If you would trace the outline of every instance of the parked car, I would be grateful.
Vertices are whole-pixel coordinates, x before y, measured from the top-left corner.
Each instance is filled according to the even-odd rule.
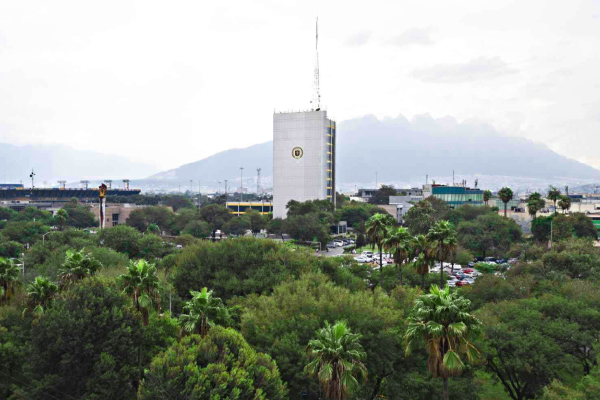
[[[461,287],[470,285],[470,283],[466,281],[458,281],[454,284],[458,287]]]
[[[482,261],[487,262],[496,262],[496,258],[494,257],[487,257]]]
[[[469,262],[468,266],[471,268],[475,267],[474,266],[474,262]]]
[[[497,262],[495,263],[499,264],[503,264],[507,263],[507,260],[505,259],[500,259],[495,261]]]
[[[330,242],[326,244],[326,247],[329,248],[333,248],[337,247],[335,243],[334,242]]]
[[[462,272],[469,274],[473,273],[474,271],[474,269],[472,268],[465,268],[467,269],[463,269]]]
[[[475,257],[474,260],[474,262],[480,262],[484,261],[484,257]]]
[[[448,286],[451,287],[456,287],[456,281],[447,281]]]

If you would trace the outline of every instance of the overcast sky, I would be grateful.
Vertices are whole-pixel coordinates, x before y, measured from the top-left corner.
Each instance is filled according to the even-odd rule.
[[[135,160],[155,163],[161,168],[173,168],[233,147],[244,147],[272,139],[272,110],[308,109],[312,95],[315,18],[318,14],[322,102],[337,122],[369,114],[382,118],[430,113],[435,119],[449,115],[461,121],[472,118],[486,121],[505,134],[522,136],[544,143],[557,152],[600,168],[600,0],[456,1],[196,1],[43,1],[0,1],[0,143],[56,143],[128,156]]]

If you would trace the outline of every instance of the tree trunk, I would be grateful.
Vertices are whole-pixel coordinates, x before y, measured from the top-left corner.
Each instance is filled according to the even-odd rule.
[[[444,261],[440,260],[440,288],[443,288],[444,286],[443,268],[443,262]]]
[[[424,282],[425,278],[424,280],[425,274],[422,274],[422,288],[424,291]]]
[[[378,245],[379,249],[380,257],[380,285],[383,285],[383,270],[382,257],[383,259],[382,249],[381,245]]]
[[[374,388],[371,395],[369,399],[372,400],[374,400],[377,396],[379,393],[381,385],[383,378],[379,377],[378,377]]]
[[[446,377],[444,378],[443,379],[443,400],[449,400],[449,394],[448,379],[450,379]]]
[[[504,205],[504,216],[507,217],[507,202],[505,202]]]
[[[402,262],[400,262],[398,263],[399,273],[399,280],[400,286],[403,286],[402,268]]]

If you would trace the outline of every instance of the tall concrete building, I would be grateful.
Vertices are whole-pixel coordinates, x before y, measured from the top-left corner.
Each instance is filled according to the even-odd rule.
[[[309,200],[329,200],[335,203],[335,171],[336,135],[336,122],[327,118],[326,111],[317,109],[316,111],[277,113],[273,114],[273,167],[274,171],[273,186],[273,218],[285,218],[287,214],[286,204],[291,200],[302,202]]]

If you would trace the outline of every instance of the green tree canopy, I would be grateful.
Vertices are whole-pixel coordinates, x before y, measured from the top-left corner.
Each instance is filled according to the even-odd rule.
[[[268,355],[254,351],[239,333],[233,330],[216,326],[203,338],[198,335],[187,336],[154,359],[138,391],[138,400],[163,400],[166,393],[179,399],[204,400],[220,399],[225,400],[253,400],[258,399],[281,400],[287,399],[288,392],[285,385],[282,381],[276,364]]]

